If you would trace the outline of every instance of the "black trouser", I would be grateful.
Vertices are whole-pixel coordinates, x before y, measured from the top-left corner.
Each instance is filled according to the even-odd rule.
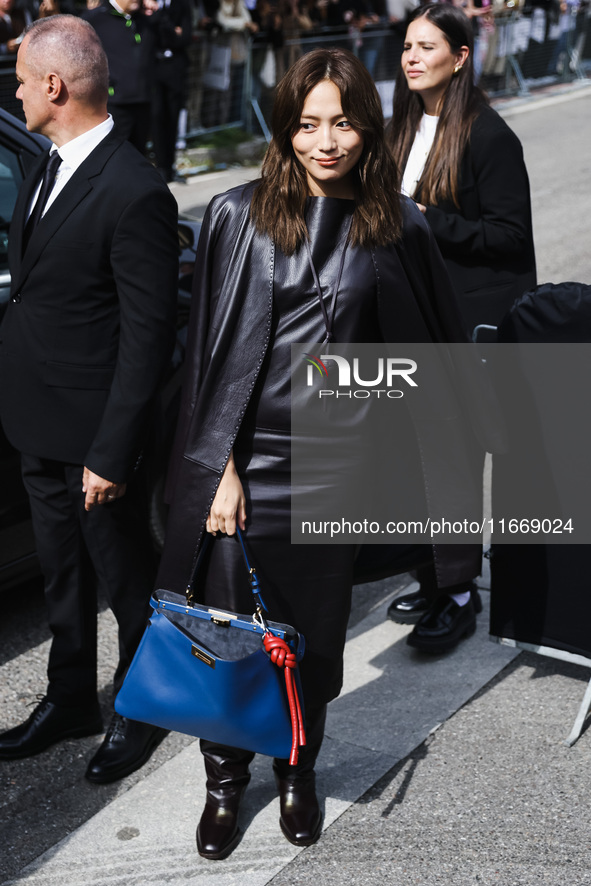
[[[153,91],[152,120],[152,138],[157,167],[165,171],[167,176],[171,175],[175,164],[177,135],[179,116],[184,104],[186,89],[186,65],[183,59],[173,57],[158,60],[156,66],[156,73]]]
[[[394,544],[396,545],[363,545],[359,550],[354,565],[354,577],[355,583],[375,581],[391,576],[409,572],[421,584],[421,594],[432,600],[443,594],[459,592],[463,585],[469,587],[471,580],[480,574],[482,551],[481,545],[440,545],[436,555],[433,545]],[[434,559],[435,555],[445,556],[448,581],[445,585],[438,583]]]
[[[82,485],[83,467],[28,455],[22,455],[23,479],[30,501],[37,551],[44,576],[47,611],[53,637],[48,664],[48,698],[54,703],[64,705],[92,704],[96,700],[97,628],[97,585],[101,587],[116,618],[119,629],[119,658],[114,679],[115,692],[119,689],[145,627],[149,611],[149,600],[155,577],[155,559],[148,531],[147,514],[139,478],[133,480],[122,498],[105,505],[98,505],[90,512],[85,512]]]
[[[411,571],[411,575],[419,582],[421,594],[430,602],[434,602],[439,596],[452,593],[461,593],[470,590],[472,584],[472,580],[464,580],[450,586],[444,587],[438,586],[434,563],[429,563],[420,566]],[[468,545],[464,546],[459,545],[455,546],[450,546],[450,552],[453,548],[458,564],[475,559],[473,551],[475,546]]]

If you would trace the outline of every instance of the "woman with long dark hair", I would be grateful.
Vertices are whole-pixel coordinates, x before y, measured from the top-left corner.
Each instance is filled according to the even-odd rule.
[[[392,117],[386,133],[401,175],[401,192],[414,198],[431,227],[460,300],[460,306],[468,335],[478,323],[497,326],[514,301],[536,284],[529,183],[520,142],[502,118],[489,105],[486,96],[474,82],[473,53],[473,31],[470,19],[458,7],[446,3],[425,5],[414,12],[408,25],[395,90]],[[450,650],[476,626],[476,614],[483,607],[475,585],[461,594],[439,596],[433,570],[429,567],[418,570],[419,591],[394,599],[387,613],[395,622],[416,624],[407,642],[422,651],[442,653]]]
[[[425,214],[439,246],[458,295],[469,333],[478,324],[497,325],[515,299],[536,284],[529,184],[521,144],[502,118],[491,108],[482,90],[474,84],[472,27],[469,18],[458,8],[446,3],[423,6],[414,13],[408,25],[387,136],[401,174],[402,192],[412,196]]]
[[[380,99],[369,73],[349,51],[324,48],[302,56],[279,83],[272,121],[273,137],[258,181],[215,197],[207,210],[198,247],[184,395],[171,476],[172,501],[159,586],[184,593],[205,532],[215,536],[201,585],[203,603],[245,613],[251,605],[235,528],[240,526],[259,575],[270,618],[291,624],[306,637],[306,652],[300,667],[308,739],[296,766],[276,758],[273,766],[281,800],[280,828],[295,845],[311,845],[321,833],[321,813],[315,791],[314,765],[323,739],[327,703],[341,692],[343,653],[351,597],[354,545],[290,544],[291,480],[290,345],[297,342],[463,341],[465,337],[446,272],[425,219],[410,200],[400,199],[395,186],[397,171],[385,141]],[[250,752],[201,741],[207,775],[207,802],[196,833],[199,854],[215,860],[227,856],[239,841],[238,816],[240,800],[249,779]],[[438,562],[438,580],[442,586],[471,579],[479,570],[479,549],[451,569],[443,546]],[[432,493],[439,502],[453,498],[454,478],[466,469],[465,454],[458,452],[454,435],[448,471],[433,480]],[[443,421],[443,437],[454,422]]]

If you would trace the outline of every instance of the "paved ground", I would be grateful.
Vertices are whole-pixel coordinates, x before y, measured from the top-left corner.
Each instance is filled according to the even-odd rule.
[[[588,804],[591,787],[591,741],[587,732],[572,749],[563,744],[581,699],[589,672],[585,669],[491,644],[487,635],[488,593],[477,634],[448,656],[431,658],[412,653],[403,640],[410,629],[392,624],[384,617],[395,583],[391,580],[363,588],[365,613],[349,630],[344,694],[331,707],[326,740],[318,765],[319,789],[325,797],[325,832],[316,846],[300,851],[283,840],[277,824],[278,807],[268,759],[258,758],[241,819],[246,834],[236,851],[224,862],[207,862],[196,855],[193,835],[206,790],[196,742],[169,737],[146,768],[115,787],[94,787],[84,783],[81,773],[92,748],[70,741],[50,753],[53,778],[41,759],[3,765],[8,781],[46,779],[45,790],[36,796],[40,809],[27,804],[25,788],[17,802],[5,804],[2,829],[3,871],[14,877],[0,882],[50,886],[97,886],[158,884],[204,886],[341,886],[345,884],[420,884],[526,886],[580,886],[591,882],[591,817]],[[95,803],[95,812],[60,841],[51,841],[51,830],[63,828],[42,806],[52,807],[55,816],[68,818],[67,796],[76,804],[76,793],[87,794]],[[24,869],[11,858],[32,826],[50,831],[37,835],[49,850]],[[102,642],[114,638],[111,618],[102,617]],[[12,671],[3,669],[3,678],[19,681],[22,662],[15,661]],[[56,798],[62,770],[68,768],[68,781]],[[41,668],[46,649],[40,648],[35,656]]]
[[[487,610],[479,617],[479,631],[450,655],[432,658],[413,653],[404,643],[408,630],[385,619],[387,604],[405,580],[393,579],[356,588],[347,648],[345,690],[331,707],[326,740],[318,765],[320,792],[326,797],[324,833],[316,846],[299,851],[284,840],[277,825],[278,806],[267,759],[257,760],[242,819],[245,837],[233,855],[223,862],[207,862],[197,857],[193,837],[205,790],[196,742],[184,736],[170,736],[141,771],[114,786],[92,787],[82,776],[99,738],[64,743],[36,759],[0,764],[0,884],[23,883],[39,886],[141,886],[145,884],[211,886],[341,886],[345,884],[419,884],[525,886],[583,886],[591,883],[591,737],[587,731],[572,749],[564,745],[590,675],[588,669],[505,648],[489,642]],[[540,278],[590,280],[588,196],[589,146],[591,139],[590,93],[511,116],[511,124],[523,140],[531,176]],[[7,727],[21,721],[42,685],[48,646],[39,588],[30,587],[4,601],[0,632],[0,722]],[[183,206],[200,211],[211,195],[249,176],[241,169],[183,187]],[[115,643],[113,620],[108,612],[101,614],[101,686],[109,683]]]

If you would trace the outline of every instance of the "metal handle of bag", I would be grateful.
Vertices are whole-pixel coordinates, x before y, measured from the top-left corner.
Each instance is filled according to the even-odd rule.
[[[264,619],[263,612],[268,611],[260,592],[260,584],[255,567],[251,565],[242,533],[240,529],[236,526],[236,532],[241,548],[247,572],[248,578],[255,604],[255,612],[253,617],[264,629],[268,629]],[[192,606],[197,602],[195,598],[196,591],[194,586],[198,572],[204,560],[206,552],[212,541],[210,534],[206,534],[203,541],[191,578],[186,589],[186,595],[187,605]]]

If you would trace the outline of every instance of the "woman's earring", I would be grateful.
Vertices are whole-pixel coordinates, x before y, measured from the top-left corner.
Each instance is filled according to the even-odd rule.
[[[456,64],[456,65],[453,70],[453,74],[456,75],[462,70],[463,65],[461,64]]]

